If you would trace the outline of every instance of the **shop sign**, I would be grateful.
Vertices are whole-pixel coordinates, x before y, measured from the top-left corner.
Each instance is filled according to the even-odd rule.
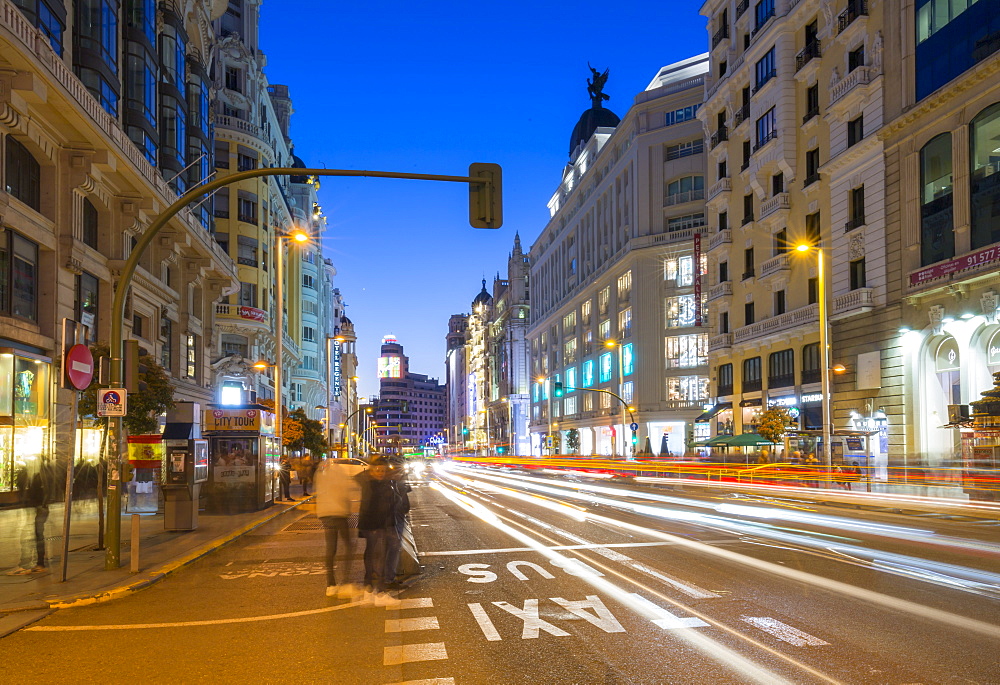
[[[782,396],[768,399],[768,406],[789,407],[797,405],[799,399],[794,394],[789,396]]]
[[[948,338],[939,345],[936,357],[936,372],[942,372],[958,370],[960,367],[960,355],[957,342],[954,338]]]
[[[242,318],[258,322],[264,322],[266,317],[266,311],[257,308],[246,306],[240,306],[238,309],[239,316]]]
[[[342,371],[341,366],[341,350],[339,344],[333,348],[332,362],[333,382],[333,395],[339,397],[341,394],[341,375]]]
[[[992,247],[958,258],[939,263],[910,274],[910,287],[914,286],[975,267],[1000,261],[1000,248]]]
[[[213,479],[215,483],[235,484],[240,483],[254,483],[256,479],[256,466],[240,466],[233,465],[229,466],[214,466]]]
[[[1000,331],[996,331],[990,340],[987,346],[987,365],[1000,365]]]
[[[822,393],[811,393],[809,394],[804,394],[800,397],[803,404],[807,403],[822,402]]]
[[[693,251],[694,273],[694,292],[695,326],[698,327],[702,326],[702,296],[701,261],[702,249],[700,232],[693,233]]]
[[[232,431],[261,432],[262,422],[262,414],[269,413],[254,409],[216,409],[204,411],[203,431]]]

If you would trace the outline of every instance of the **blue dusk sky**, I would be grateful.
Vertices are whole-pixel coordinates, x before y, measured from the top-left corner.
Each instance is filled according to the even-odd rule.
[[[378,393],[376,362],[382,337],[394,333],[410,359],[410,371],[443,379],[446,329],[451,314],[468,312],[485,276],[490,287],[497,270],[504,276],[515,232],[519,232],[526,252],[548,222],[547,202],[557,187],[568,158],[569,135],[581,113],[591,105],[586,91],[589,61],[598,70],[610,69],[605,106],[622,117],[662,66],[707,51],[705,19],[697,13],[702,2],[683,0],[655,2],[525,2],[518,0],[497,3],[376,1],[359,3],[324,0],[264,0],[260,36],[269,82],[289,85],[294,107],[291,132],[296,152],[308,166],[456,175],[465,175],[470,162],[495,162],[503,166],[504,224],[500,230],[472,229],[468,223],[468,193],[465,185],[406,180],[323,178],[319,197],[329,221],[323,250],[339,269],[337,279],[358,335],[360,390],[364,396]]]

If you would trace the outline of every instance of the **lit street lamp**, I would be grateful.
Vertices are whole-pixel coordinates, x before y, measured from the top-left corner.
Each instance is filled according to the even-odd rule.
[[[282,387],[284,336],[284,276],[283,241],[290,240],[300,244],[309,241],[309,235],[301,230],[297,229],[286,235],[275,235],[276,272],[276,355],[275,378],[275,407],[278,417],[277,421],[276,434],[279,452],[283,452],[282,419],[283,396]]]
[[[619,392],[624,393],[624,363],[621,343],[614,340],[606,340],[604,346],[610,349],[617,348],[619,365]],[[622,445],[622,456],[627,459],[627,448],[625,439],[626,419],[626,411],[628,408],[626,404],[622,402],[621,416],[622,428],[620,440]]]
[[[830,380],[829,325],[826,297],[826,286],[824,266],[824,250],[817,244],[801,243],[795,246],[796,252],[803,253],[815,251],[817,259],[817,277],[818,289],[817,294],[819,315],[820,335],[821,386],[822,402],[821,406],[822,418],[823,461],[828,468],[832,465],[831,432],[832,423],[831,414]]]

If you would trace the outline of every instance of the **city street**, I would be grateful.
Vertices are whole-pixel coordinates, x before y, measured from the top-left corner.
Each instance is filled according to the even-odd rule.
[[[121,600],[58,612],[2,641],[7,682],[224,682],[441,683],[997,683],[1000,676],[1000,523],[864,511],[726,492],[549,479],[533,473],[454,467],[414,482],[412,524],[425,573],[407,582],[398,606],[380,608],[324,597],[323,537],[311,504],[278,518],[150,588]]]

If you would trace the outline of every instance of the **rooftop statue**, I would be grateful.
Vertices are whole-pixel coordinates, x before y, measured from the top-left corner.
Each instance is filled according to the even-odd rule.
[[[609,69],[606,69],[602,74],[592,67],[588,61],[588,66],[592,73],[592,79],[587,79],[588,89],[588,93],[592,101],[592,107],[599,110],[602,106],[602,101],[610,99],[610,96],[604,93],[603,90],[609,76]]]

